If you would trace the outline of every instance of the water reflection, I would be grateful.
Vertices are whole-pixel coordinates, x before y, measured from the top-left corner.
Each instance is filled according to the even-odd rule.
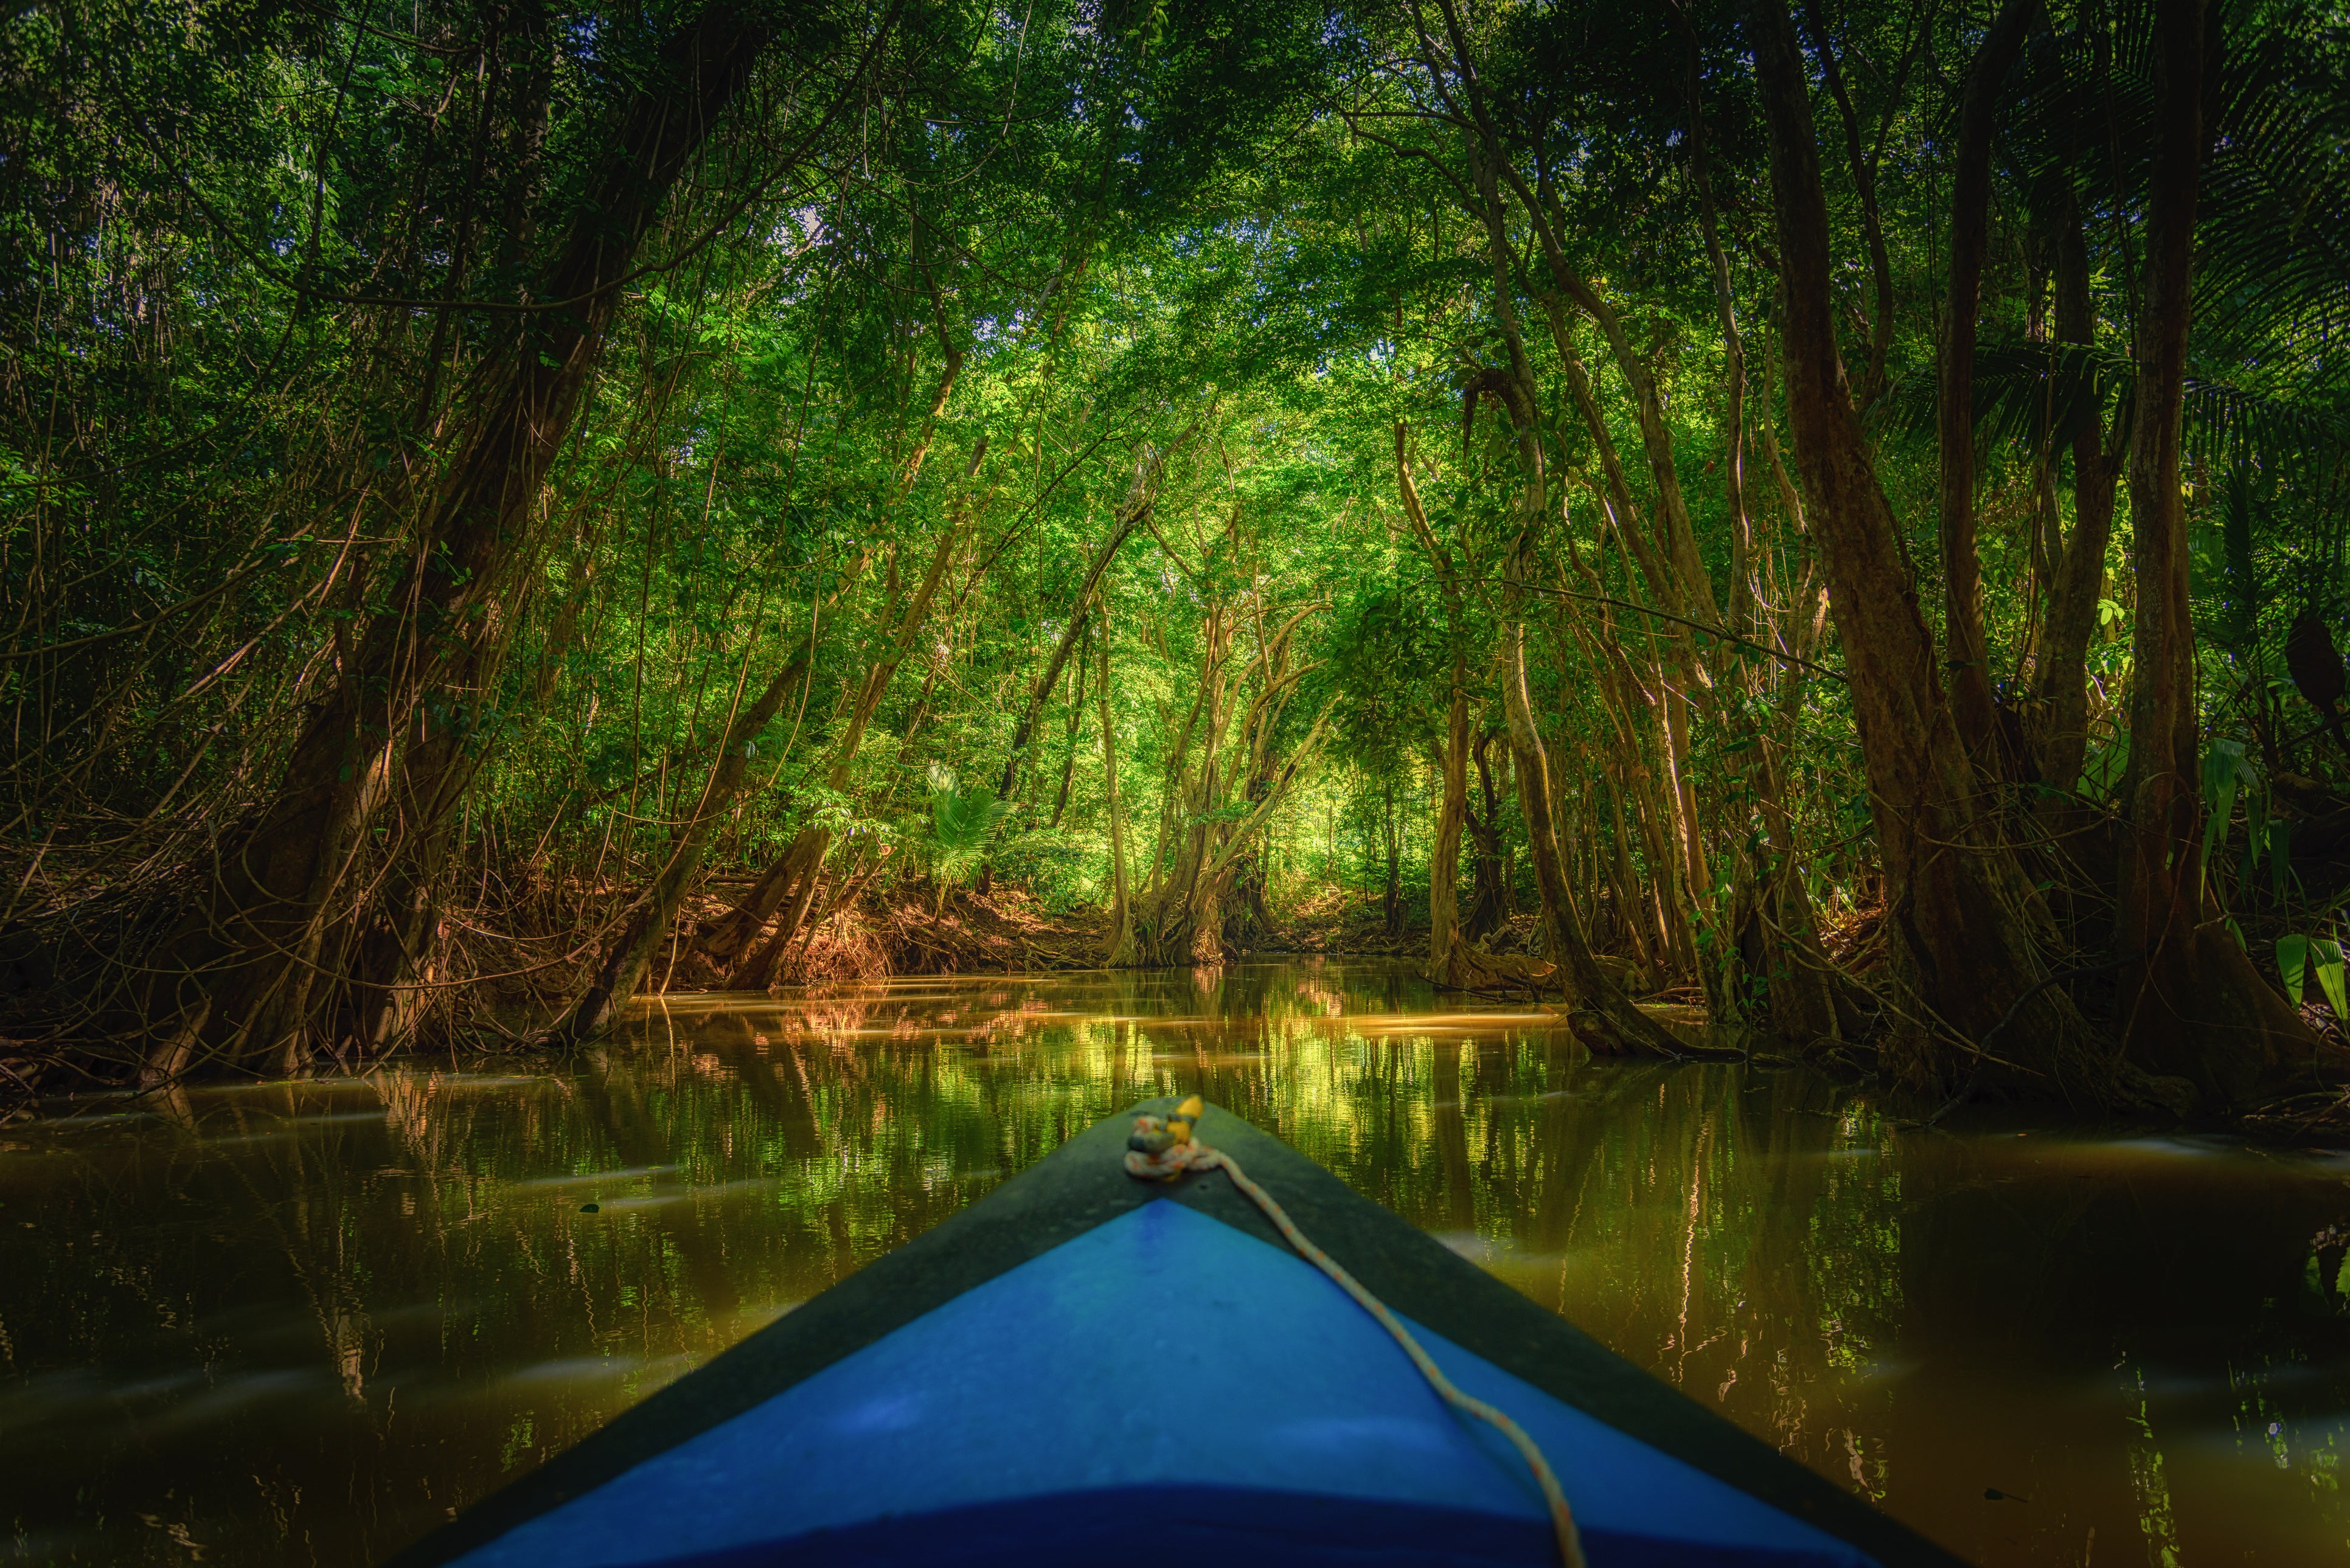
[[[390,1068],[354,1080],[185,1092],[161,1102],[88,1101],[0,1131],[0,1562],[368,1563],[1139,1096],[1194,1087],[1286,1137],[1360,1189],[1732,1418],[1978,1561],[2002,1563],[2314,1562],[2350,1549],[2338,1465],[2350,1425],[2350,1163],[2204,1138],[1905,1129],[1867,1104],[1797,1072],[1593,1063],[1538,1009],[1433,1009],[1425,987],[1378,967],[1300,965],[1156,975],[909,982],[795,1003],[676,1002],[640,1020],[635,1039],[552,1074]]]

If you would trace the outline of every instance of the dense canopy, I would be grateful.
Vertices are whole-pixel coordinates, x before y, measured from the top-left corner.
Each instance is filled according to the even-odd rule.
[[[2237,1108],[2297,1090],[2345,1010],[2334,901],[2350,878],[2350,742],[2342,726],[2350,229],[2350,22],[2324,0],[1771,0],[944,3],[65,0],[0,21],[0,398],[7,1076],[18,1092],[107,1076],[288,1070],[411,1044],[591,1039],[639,991],[763,988],[973,961],[1196,965],[1300,943],[1408,949],[1440,986],[1549,997],[1596,1052],[1690,1051],[1657,1002],[1932,1094]]]

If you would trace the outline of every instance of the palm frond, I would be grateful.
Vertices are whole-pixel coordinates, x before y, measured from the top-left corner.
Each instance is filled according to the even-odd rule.
[[[993,791],[983,786],[963,789],[954,771],[933,762],[928,772],[931,821],[930,856],[941,875],[951,876],[977,857],[1008,813],[1008,803],[997,799]]]
[[[2245,0],[2215,12],[2211,32],[2213,63],[2207,110],[2210,144],[2199,195],[2196,303],[2199,338],[2214,347],[2315,354],[2350,330],[2350,23],[2329,0]],[[2077,213],[2092,227],[2141,214],[2156,130],[2150,57],[2152,7],[2140,0],[2126,0],[2105,18],[2085,14],[2074,27],[2036,34],[2007,84],[2001,130],[2002,154],[2033,209],[2048,218]]]
[[[2102,413],[2108,418],[2127,418],[2135,388],[2135,367],[2126,355],[2104,347],[2007,341],[1986,343],[1978,349],[1973,396],[1973,427],[1979,450],[2002,446],[2034,454],[2067,443],[2085,421]],[[2334,479],[2350,461],[2350,429],[2331,407],[2251,389],[2210,376],[2189,375],[2182,410],[2182,436],[2187,452],[2215,468],[2246,463],[2273,477]],[[1930,441],[1938,424],[1939,382],[1933,367],[1927,365],[1898,378],[1867,413],[1884,440]]]
[[[1977,348],[1972,399],[1973,427],[1978,448],[2009,445],[2037,452],[2068,441],[2085,423],[2110,410],[2126,410],[2135,374],[2127,358],[2100,348],[2063,343],[1987,342]],[[1897,377],[1866,415],[1884,438],[1902,441],[1931,440],[1937,428],[1939,389],[1937,369],[1929,363]]]
[[[2208,337],[2248,343],[2318,337],[2338,344],[2350,325],[2350,25],[2338,7],[2296,3],[2244,7],[2224,30],[2224,64],[2214,86],[2213,140],[2199,197],[2197,306],[2200,328]]]

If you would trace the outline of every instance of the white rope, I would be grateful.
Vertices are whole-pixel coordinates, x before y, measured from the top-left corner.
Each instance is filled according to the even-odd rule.
[[[1146,1114],[1137,1118],[1124,1162],[1128,1175],[1141,1179],[1173,1181],[1186,1171],[1222,1168],[1243,1193],[1251,1198],[1301,1256],[1322,1271],[1378,1321],[1400,1345],[1439,1397],[1453,1409],[1492,1426],[1511,1442],[1531,1470],[1548,1507],[1565,1568],[1587,1568],[1575,1522],[1556,1475],[1533,1438],[1508,1415],[1456,1387],[1399,1318],[1348,1272],[1305,1235],[1277,1201],[1224,1153],[1192,1140],[1192,1128],[1204,1107],[1199,1096],[1191,1096],[1167,1117]]]

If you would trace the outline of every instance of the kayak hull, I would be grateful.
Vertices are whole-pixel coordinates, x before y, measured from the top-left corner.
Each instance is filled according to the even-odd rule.
[[[1127,1118],[1112,1118],[943,1225],[812,1301],[395,1560],[402,1566],[660,1568],[756,1563],[1049,1562],[1171,1549],[1228,1562],[1540,1564],[1556,1560],[1547,1516],[1524,1466],[1495,1432],[1454,1416],[1367,1314],[1291,1251],[1220,1172],[1166,1186],[1132,1181],[1118,1166]],[[1591,1563],[1830,1568],[1956,1561],[1648,1376],[1253,1128],[1211,1108],[1200,1136],[1240,1159],[1316,1241],[1407,1319],[1449,1377],[1518,1419],[1543,1448],[1575,1507]]]
[[[1179,1549],[1189,1561],[1234,1568],[1349,1568],[1440,1563],[1451,1568],[1512,1568],[1557,1562],[1556,1541],[1546,1522],[1507,1519],[1480,1512],[1234,1488],[1135,1487],[1025,1498],[808,1534],[790,1541],[672,1559],[664,1568],[936,1568],[944,1562],[973,1568],[1024,1568],[1039,1563],[1118,1562],[1151,1545]],[[1584,1544],[1594,1568],[1638,1563],[1643,1568],[1716,1568],[1728,1562],[1748,1568],[1796,1568],[1817,1559],[1756,1549],[1730,1556],[1715,1546],[1678,1547],[1588,1531]]]

